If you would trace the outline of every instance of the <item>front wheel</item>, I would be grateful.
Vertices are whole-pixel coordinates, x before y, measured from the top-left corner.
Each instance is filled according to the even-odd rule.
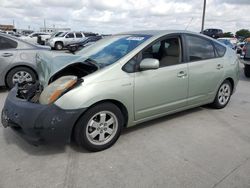
[[[74,130],[74,137],[77,144],[82,147],[90,151],[100,151],[108,148],[112,146],[116,142],[120,135],[123,126],[124,120],[123,116],[119,108],[115,105],[111,103],[103,103],[92,107],[79,119]]]
[[[56,42],[55,45],[55,49],[58,50],[62,50],[63,48],[64,47],[62,42]]]
[[[217,94],[212,105],[214,108],[219,109],[224,108],[228,103],[231,97],[232,91],[232,87],[231,83],[227,80],[225,80],[221,85],[218,90],[217,93]]]

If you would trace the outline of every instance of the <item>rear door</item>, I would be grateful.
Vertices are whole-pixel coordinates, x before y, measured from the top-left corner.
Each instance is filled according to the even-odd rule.
[[[207,101],[212,98],[217,90],[218,85],[222,82],[224,70],[224,61],[222,57],[217,57],[213,42],[207,38],[195,35],[185,35],[185,41],[187,52],[187,57],[189,73],[189,78],[188,101],[188,105],[203,103]]]
[[[0,36],[0,74],[3,74],[13,61],[15,58],[17,53],[17,49],[18,43],[15,41],[11,39],[6,37]]]
[[[84,37],[83,37],[82,33],[78,32],[75,33],[76,39],[75,40],[76,42],[80,42]]]

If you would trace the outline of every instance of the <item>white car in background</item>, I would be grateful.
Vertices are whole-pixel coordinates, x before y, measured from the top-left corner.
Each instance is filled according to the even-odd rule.
[[[30,35],[26,36],[22,36],[19,38],[25,41],[28,42],[35,44],[37,44],[37,42],[38,36],[45,35],[49,37],[51,35],[49,33],[41,32],[36,32],[32,33]]]
[[[82,40],[82,39],[86,37],[84,33],[80,32],[65,32],[61,34],[56,37],[51,38],[48,42],[49,46],[53,49],[60,50],[62,50],[66,45],[78,42]]]

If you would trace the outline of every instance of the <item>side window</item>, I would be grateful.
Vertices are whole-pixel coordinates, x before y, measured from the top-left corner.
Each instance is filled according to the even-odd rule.
[[[82,38],[83,37],[81,33],[75,33],[77,39],[78,38]]]
[[[74,34],[72,33],[68,33],[66,36],[66,38],[74,38]]]
[[[214,41],[214,45],[218,55],[220,57],[224,56],[225,52],[226,52],[226,48],[223,46],[215,42]]]
[[[152,46],[152,49],[153,53],[158,53],[161,45],[161,42],[160,41],[156,43]]]
[[[132,73],[135,72],[136,68],[136,65],[138,61],[138,55],[135,56],[124,65],[122,69],[123,70],[128,73]]]
[[[154,58],[159,60],[160,62],[160,67],[162,67],[179,64],[181,61],[181,44],[180,39],[181,38],[176,37],[165,39],[164,40],[156,42],[151,46],[142,51],[142,59],[149,58]]]
[[[186,37],[187,47],[189,51],[188,57],[189,59],[189,61],[196,61],[208,59],[213,58],[215,58],[215,54],[213,45],[212,44],[209,40],[194,36],[188,35]]]
[[[17,48],[17,42],[10,39],[6,38],[0,36],[0,50],[10,49]]]

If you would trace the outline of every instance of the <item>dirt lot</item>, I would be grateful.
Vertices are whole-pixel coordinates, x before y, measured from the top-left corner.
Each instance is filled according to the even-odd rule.
[[[178,187],[182,188],[219,187],[250,187],[250,80],[245,78],[243,73],[236,92],[232,97],[231,101],[225,109],[219,110],[214,110],[207,107],[201,107],[152,121],[124,131],[117,143],[111,148],[102,152],[94,153],[90,153],[79,149],[73,144],[65,146],[42,146],[36,147],[29,144],[10,130],[0,126],[0,188],[41,188],[68,187],[72,188],[79,187],[106,187],[110,188],[129,187]],[[1,111],[7,93],[6,89],[0,89],[0,109]]]

